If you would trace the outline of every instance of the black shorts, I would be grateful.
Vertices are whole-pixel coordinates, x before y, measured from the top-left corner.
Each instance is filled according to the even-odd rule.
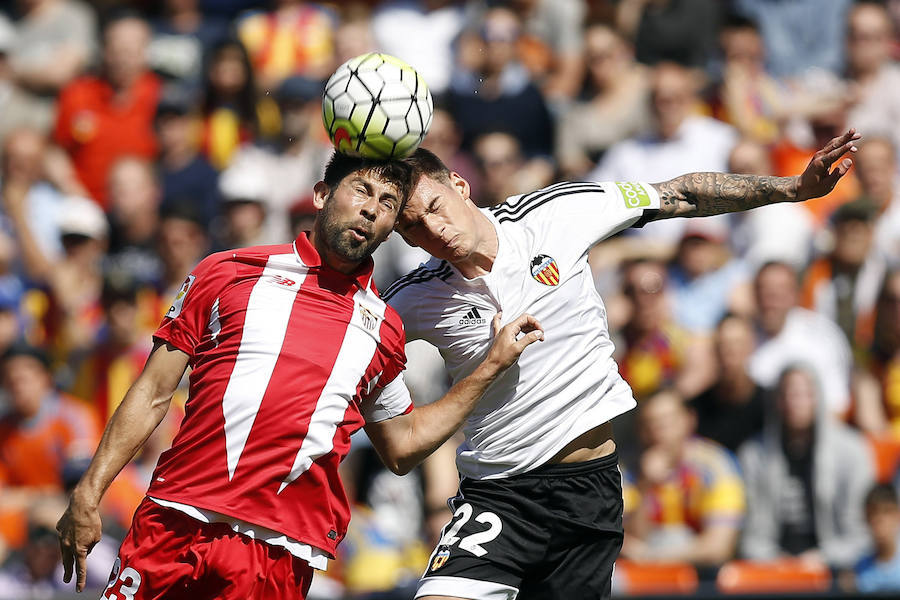
[[[590,600],[610,597],[612,569],[623,542],[623,504],[621,478],[617,465],[617,454],[581,463],[545,465],[525,474],[503,479],[485,480],[462,479],[459,494],[448,502],[455,515],[444,528],[415,596],[439,595],[478,600]]]

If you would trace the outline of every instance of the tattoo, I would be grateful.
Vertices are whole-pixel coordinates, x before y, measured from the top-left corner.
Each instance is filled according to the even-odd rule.
[[[657,218],[664,218],[676,216],[708,216],[731,212],[742,211],[778,202],[795,201],[799,177],[783,177],[729,174],[709,172],[687,174],[652,186],[659,192],[661,203]]]

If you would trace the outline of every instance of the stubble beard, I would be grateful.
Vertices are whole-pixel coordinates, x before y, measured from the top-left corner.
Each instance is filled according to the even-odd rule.
[[[340,222],[333,211],[333,204],[329,195],[316,224],[317,232],[331,250],[345,260],[353,262],[360,262],[370,256],[379,243],[373,239],[356,240],[349,230],[350,223],[346,221]]]

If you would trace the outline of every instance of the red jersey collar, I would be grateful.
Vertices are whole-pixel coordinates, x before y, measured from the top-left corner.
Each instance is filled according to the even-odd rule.
[[[298,258],[303,264],[309,267],[318,267],[328,269],[337,273],[340,273],[326,264],[324,264],[318,251],[310,241],[308,235],[309,232],[301,232],[296,239],[294,243],[294,248]],[[341,274],[356,281],[359,286],[364,289],[368,288],[373,272],[374,261],[370,256],[365,259],[356,270],[348,274]]]

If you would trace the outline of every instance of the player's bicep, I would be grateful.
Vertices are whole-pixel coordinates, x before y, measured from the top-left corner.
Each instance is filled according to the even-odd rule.
[[[175,392],[188,365],[190,358],[188,354],[168,342],[157,341],[141,373],[137,379],[133,388],[143,390],[147,401],[153,405],[167,404]]]
[[[382,388],[376,390],[372,397],[365,400],[363,404],[366,421],[365,430],[380,457],[389,466],[396,461],[411,434],[413,402],[403,379],[402,374],[398,374],[394,379]]]

